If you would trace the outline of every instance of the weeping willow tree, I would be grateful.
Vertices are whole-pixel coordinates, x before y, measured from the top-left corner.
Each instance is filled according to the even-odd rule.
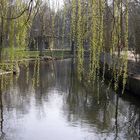
[[[10,82],[12,85],[13,79],[13,72],[18,72],[19,70],[18,64],[20,60],[26,57],[27,59],[29,53],[25,52],[26,47],[27,49],[28,43],[28,42],[30,27],[31,26],[33,17],[35,16],[38,8],[38,4],[39,0],[36,1],[34,4],[32,0],[31,0],[27,2],[20,0],[11,1],[13,0],[2,0],[0,3],[0,28],[0,35],[1,39],[0,46],[1,50],[0,54],[0,74],[2,74],[1,77],[2,78],[1,87],[5,87],[6,85],[6,75],[3,75],[3,73],[11,73],[10,77]]]
[[[12,58],[12,60],[17,59],[22,56],[23,53],[17,54],[16,51],[13,50],[17,49],[21,49],[24,50],[27,46],[28,33],[31,21],[30,19],[32,16],[32,12],[33,4],[31,0],[28,4],[22,1],[23,0],[19,1],[17,0],[13,2],[14,1],[7,1],[3,0],[0,4],[4,6],[2,7],[1,8],[1,25],[2,23],[1,30],[2,30],[1,35],[1,46],[3,49],[3,50],[2,54],[8,59]]]
[[[43,36],[49,33],[52,35],[53,45],[54,43],[54,37],[56,33],[59,29],[59,35],[61,34],[62,38],[62,46],[64,49],[64,44],[65,36],[70,34],[70,38],[71,42],[74,42],[74,48],[77,55],[77,66],[78,76],[80,80],[84,79],[85,68],[84,65],[85,60],[84,56],[85,50],[85,44],[89,46],[89,70],[85,72],[88,74],[88,81],[92,83],[99,79],[100,72],[102,68],[100,63],[103,56],[103,79],[106,72],[106,64],[110,66],[108,69],[112,70],[112,81],[114,81],[114,86],[115,90],[117,90],[120,77],[122,77],[123,89],[124,90],[126,83],[127,77],[128,37],[128,0],[114,0],[110,1],[106,0],[64,0],[64,7],[60,10],[51,12],[51,4],[47,7],[50,11],[49,15],[50,19],[49,26],[45,16],[46,12],[40,5],[47,3],[40,0],[35,1],[31,0],[27,2],[22,0],[15,0],[14,2],[10,0],[1,0],[0,5],[0,25],[1,23],[0,32],[0,36],[2,49],[2,55],[12,62],[16,62],[10,64],[11,69],[13,70],[18,60],[29,55],[23,51],[14,51],[17,50],[25,50],[27,46],[29,39],[30,31],[32,27],[32,23],[38,14],[37,20],[42,17],[41,35]],[[59,16],[59,24],[60,25],[56,26],[56,16],[58,12],[62,13]],[[38,68],[40,64],[37,55],[37,60],[35,66],[35,70],[39,71]],[[111,63],[105,58],[107,53],[110,57]],[[1,62],[3,69],[8,66],[3,62]],[[108,7],[109,15],[105,16],[106,11],[106,7]],[[108,23],[106,18],[111,18],[110,23]],[[109,46],[105,45],[107,40],[109,40]],[[68,26],[72,27],[69,34]],[[110,32],[106,29],[107,23],[109,28]],[[69,11],[71,11],[71,15],[68,15]],[[46,26],[50,27],[49,31]],[[120,52],[123,48],[123,53]],[[59,28],[57,31],[55,28]],[[108,34],[110,36],[104,36]],[[54,0],[52,3],[54,4]]]
[[[83,26],[82,19],[82,7],[81,0],[78,0],[78,14],[77,29],[77,50],[78,64],[78,75],[80,79],[81,79],[81,78],[83,71],[83,67],[84,55],[83,40],[83,34],[82,36],[83,32],[82,24]]]
[[[114,86],[115,90],[117,90],[120,82],[120,77],[122,77],[121,81],[123,86],[123,92],[125,87],[127,78],[127,73],[128,41],[128,0],[125,1],[121,0],[113,0],[112,3],[111,3],[106,0],[88,0],[84,3],[84,1],[82,0],[78,0],[76,1],[72,0],[72,23],[71,27],[72,33],[72,39],[76,40],[77,51],[78,71],[80,79],[81,81],[84,70],[84,54],[85,48],[84,43],[85,37],[83,33],[84,32],[86,31],[82,30],[87,27],[91,27],[86,29],[90,32],[86,36],[88,39],[90,47],[89,52],[90,52],[89,69],[89,81],[92,82],[96,80],[99,80],[100,71],[102,68],[100,64],[103,57],[103,80],[104,78],[106,67],[106,63],[112,72],[112,81],[114,81]],[[110,29],[109,35],[110,36],[106,37],[109,42],[109,46],[106,46],[105,31],[106,32],[108,32],[105,27],[106,24],[110,24],[109,30]],[[106,20],[105,14],[106,6],[110,7],[109,8],[110,17],[106,18],[111,18],[110,23],[107,23]],[[86,2],[91,4],[88,4],[88,14],[86,13],[81,13],[83,12],[85,7],[83,6]],[[84,16],[85,14],[88,18],[85,22]],[[109,61],[108,63],[107,56],[111,56],[109,57]],[[75,20],[77,15],[77,23]],[[122,48],[123,49],[123,53],[121,53]],[[84,26],[84,23],[86,23],[86,26]]]
[[[122,77],[122,79],[123,91],[122,89],[123,93],[125,88],[127,76],[127,72],[128,54],[128,0],[125,1],[125,2],[122,0],[119,1],[115,0],[113,2],[113,16],[112,31],[111,38],[112,42],[111,43],[112,47],[110,49],[110,53],[112,57],[113,61],[113,77],[115,82],[114,87],[116,91],[119,85],[119,78]],[[122,48],[124,51],[123,55],[120,55],[121,51]],[[115,52],[117,52],[117,59],[115,53]]]
[[[98,0],[100,1],[93,1],[92,4],[92,36],[91,40],[90,55],[90,78],[91,76],[92,80],[95,80],[96,74],[99,74],[100,64],[99,65],[100,61],[100,56],[103,51],[103,18],[104,8],[104,4],[102,0]]]
[[[71,42],[71,52],[74,56],[75,58],[75,52],[76,38],[76,28],[77,30],[76,25],[76,20],[77,16],[76,11],[77,7],[75,6],[77,5],[76,0],[72,0],[72,4],[71,8],[72,6],[71,12],[71,16],[72,14],[71,19],[71,32],[70,36]]]

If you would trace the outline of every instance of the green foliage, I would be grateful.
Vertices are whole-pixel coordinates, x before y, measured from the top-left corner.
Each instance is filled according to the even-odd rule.
[[[77,30],[77,50],[78,64],[78,75],[80,79],[81,80],[83,72],[83,67],[84,55],[83,40],[83,35],[82,37],[83,33],[83,30],[82,25],[83,27],[82,13],[82,9],[81,0],[78,0],[78,15]]]
[[[110,40],[110,47],[107,52],[106,50],[105,33],[105,25],[109,23],[106,22],[105,15],[106,1],[102,0],[95,1],[97,0],[87,1],[89,2],[88,7],[86,7],[84,1],[80,0],[76,0],[78,1],[72,1],[72,10],[71,33],[72,39],[76,41],[77,48],[78,68],[77,68],[79,75],[79,79],[81,80],[83,72],[84,72],[84,42],[87,38],[87,36],[89,37],[88,42],[89,40],[90,47],[89,52],[90,50],[90,59],[89,76],[89,81],[93,82],[98,79],[97,77],[99,76],[101,67],[100,68],[101,56],[104,56],[103,69],[103,82],[105,76],[106,64],[109,65],[109,69],[112,69],[113,74],[114,88],[116,90],[118,89],[120,81],[123,85],[123,93],[126,84],[127,78],[127,64],[128,58],[127,60],[128,54],[127,56],[128,50],[128,0],[124,4],[122,0],[119,1],[115,0],[112,1],[112,10],[110,10],[111,14],[110,34],[108,40]],[[109,52],[110,58],[112,62],[112,63],[109,64],[106,60],[105,55]],[[86,29],[91,33],[87,33],[84,36],[85,28],[88,27],[90,23],[90,30],[89,28]],[[124,55],[121,55],[121,47],[123,47],[124,51]],[[83,12],[85,8],[88,8],[89,13]],[[119,77],[123,77],[123,79],[121,82]],[[76,17],[76,13],[77,13],[77,22],[75,21]],[[78,7],[77,11],[76,11],[76,7]],[[86,14],[87,18],[84,18]]]
[[[77,55],[77,66],[78,76],[81,81],[85,72],[84,65],[85,60],[84,56],[85,48],[85,44],[90,45],[89,50],[90,58],[89,62],[88,81],[91,82],[99,81],[99,78],[101,66],[100,64],[102,55],[104,56],[103,69],[102,76],[103,82],[105,77],[106,65],[109,65],[109,69],[112,69],[113,75],[112,81],[114,81],[114,89],[117,90],[119,86],[119,81],[120,77],[123,77],[122,84],[123,82],[123,91],[124,91],[127,79],[127,61],[128,53],[127,55],[128,47],[128,0],[125,1],[121,0],[113,0],[111,6],[104,0],[77,0],[65,1],[63,9],[57,11],[53,11],[48,14],[46,9],[47,8],[51,11],[49,6],[47,6],[39,0],[35,2],[40,4],[38,4],[33,7],[27,3],[26,3],[21,0],[16,0],[13,5],[9,6],[10,1],[2,0],[1,2],[0,13],[2,18],[0,18],[1,30],[2,46],[6,49],[2,49],[2,57],[4,61],[6,59],[12,62],[16,62],[20,59],[31,57],[33,57],[37,59],[35,64],[34,71],[36,71],[35,75],[39,75],[39,52],[30,52],[26,51],[29,41],[30,31],[33,27],[33,21],[35,21],[35,17],[37,14],[37,21],[41,18],[41,36],[47,36],[50,31],[53,38],[49,39],[52,40],[52,46],[50,46],[50,51],[45,53],[46,54],[54,57],[55,55],[63,57],[63,51],[57,53],[52,51],[54,43],[54,36],[56,35],[56,31],[60,33],[61,31],[62,43],[62,48],[64,48],[65,37],[70,36],[70,42],[74,41],[75,46]],[[107,23],[105,18],[106,8],[110,9],[110,14],[108,18],[110,18],[109,28],[110,32],[106,30]],[[112,63],[108,64],[105,56],[107,52],[111,57]],[[106,34],[107,31],[109,35],[108,41],[109,46],[106,50],[107,39]],[[124,51],[124,55],[121,55],[121,46],[123,46]],[[33,84],[37,80],[37,86],[40,79],[33,79]],[[23,13],[17,18],[13,18],[20,14],[18,13]],[[47,28],[48,23],[52,25],[49,26],[49,31]],[[59,18],[59,23],[56,24],[57,18]],[[37,6],[42,4],[42,9]],[[68,26],[71,28],[68,34]],[[13,69],[13,63],[11,63],[11,69]],[[44,17],[46,13],[48,17],[49,15],[49,18]],[[29,9],[24,11],[27,7]],[[52,20],[49,23],[48,20]],[[6,67],[3,64],[2,67]],[[9,47],[7,49],[4,47]],[[55,29],[58,28],[58,30]]]

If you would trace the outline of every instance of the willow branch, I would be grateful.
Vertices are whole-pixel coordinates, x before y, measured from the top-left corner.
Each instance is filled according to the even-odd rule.
[[[4,20],[14,20],[21,17],[24,13],[30,9],[30,8],[30,6],[32,10],[32,4],[33,0],[30,0],[28,7],[23,10],[20,14],[14,17],[3,17]],[[30,10],[30,11],[31,11],[31,10]]]

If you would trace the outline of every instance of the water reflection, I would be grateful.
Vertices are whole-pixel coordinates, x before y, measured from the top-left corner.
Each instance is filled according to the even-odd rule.
[[[2,96],[2,92],[0,87],[0,112],[1,110],[0,115],[0,139],[3,139],[5,135],[4,131],[3,130],[3,125],[4,121],[3,114],[3,107]]]
[[[5,91],[0,91],[0,111],[1,116],[0,120],[1,132],[1,139],[12,140],[31,140],[29,139],[38,140],[98,140],[103,139],[112,140],[125,139],[129,140],[134,139],[136,140],[139,139],[140,134],[140,104],[136,98],[133,98],[128,95],[124,95],[120,98],[119,95],[113,93],[112,89],[108,89],[108,85],[103,83],[99,80],[94,86],[90,87],[83,82],[81,84],[78,80],[75,71],[75,64],[70,60],[64,60],[66,61],[46,62],[47,63],[41,62],[40,64],[39,77],[38,76],[37,69],[35,69],[34,62],[29,62],[29,69],[23,66],[20,74],[17,80],[13,79],[14,83],[13,86],[9,86]],[[32,82],[35,81],[35,84]]]

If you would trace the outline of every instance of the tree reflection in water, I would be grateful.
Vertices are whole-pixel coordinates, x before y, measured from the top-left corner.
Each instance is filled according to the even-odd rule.
[[[0,117],[1,115],[0,120],[0,131],[1,135],[0,133],[0,139],[4,139],[5,134],[3,130],[4,117],[3,116],[3,103],[2,96],[1,83],[0,85]]]
[[[108,137],[109,135],[113,135],[114,139],[122,139],[122,135],[127,139],[139,139],[139,130],[140,119],[139,108],[140,104],[135,100],[130,100],[132,97],[128,95],[127,99],[125,102],[123,98],[118,96],[120,95],[114,94],[112,90],[108,90],[107,91],[108,87],[106,84],[102,84],[101,81],[97,81],[92,87],[89,87],[83,83],[80,83],[77,78],[76,75],[74,68],[73,62],[71,62],[71,72],[70,79],[71,79],[69,92],[66,98],[67,103],[63,105],[68,107],[66,108],[65,106],[65,114],[68,114],[67,119],[74,125],[75,125],[80,122],[82,126],[83,125],[87,124],[91,127],[89,128],[96,127],[97,129],[97,133],[101,132],[101,135],[104,135],[104,137]],[[123,95],[121,96],[125,96],[127,95]],[[138,103],[137,105],[135,104]]]
[[[29,67],[28,82],[25,82],[27,78],[27,69],[23,67],[19,76],[12,86],[10,86],[4,91],[0,90],[0,98],[1,120],[0,119],[1,127],[1,140],[5,136],[10,137],[10,133],[14,131],[15,135],[25,135],[22,130],[26,125],[25,120],[31,117],[30,115],[37,117],[36,122],[43,123],[49,119],[49,113],[53,112],[53,109],[51,112],[47,111],[51,108],[50,104],[51,100],[56,100],[55,98],[59,97],[59,101],[54,108],[59,110],[60,116],[59,124],[61,124],[61,120],[67,124],[69,128],[73,129],[75,128],[84,129],[83,133],[88,132],[89,135],[95,134],[99,139],[133,139],[138,140],[140,135],[140,115],[140,104],[137,99],[125,94],[121,97],[113,92],[108,84],[103,84],[100,80],[91,86],[92,85],[87,85],[82,81],[81,83],[78,79],[75,70],[76,63],[70,60],[64,60],[66,61],[44,62],[40,62],[39,77],[39,81],[38,85],[33,86],[32,79],[35,78],[35,80],[38,73],[34,74],[34,63],[32,62],[29,63]],[[49,134],[41,132],[40,136],[41,135],[49,135]],[[68,127],[63,127],[64,133]],[[27,125],[31,130],[32,125]],[[12,121],[13,122],[17,122],[18,123],[13,125]],[[47,122],[48,125],[54,122]],[[61,129],[56,127],[58,124],[56,124],[55,129]],[[50,130],[46,126],[44,129]],[[74,135],[70,136],[75,139]],[[17,140],[17,136],[13,139]],[[8,118],[5,121],[4,117]],[[16,120],[21,120],[20,123]],[[51,116],[51,117],[55,118],[55,116]],[[63,116],[65,118],[60,118]],[[58,133],[54,131],[53,133]],[[11,129],[11,131],[8,130]]]

